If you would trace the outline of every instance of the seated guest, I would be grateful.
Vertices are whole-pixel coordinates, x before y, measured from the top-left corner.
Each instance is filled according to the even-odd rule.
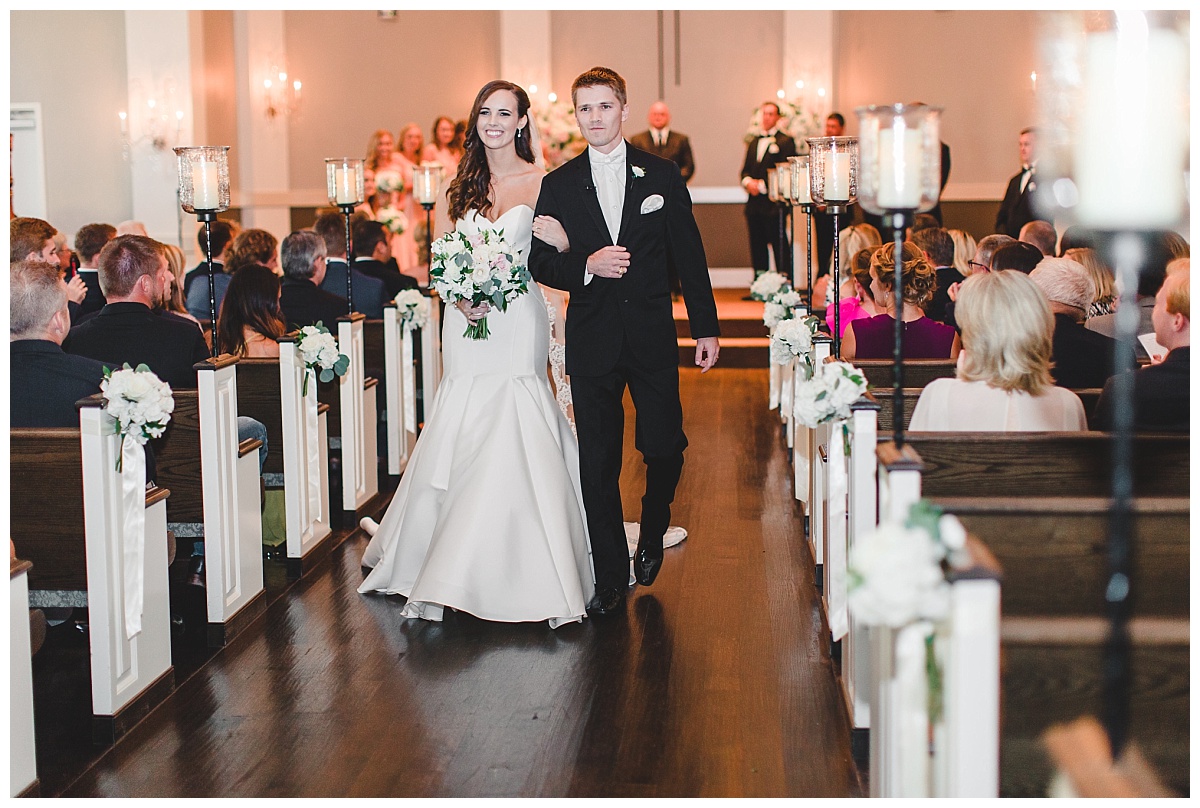
[[[224,272],[227,253],[237,233],[237,224],[219,219],[211,224],[211,248],[213,256],[213,269],[214,273]],[[208,263],[204,257],[209,243],[209,236],[202,226],[197,233],[197,242],[201,259],[200,263],[186,274],[184,282],[183,296],[186,301],[191,285],[196,278],[202,275],[206,276],[208,271]]]
[[[1116,290],[1114,273],[1110,267],[1102,261],[1095,249],[1083,247],[1077,247],[1066,250],[1062,257],[1075,261],[1085,268],[1096,290],[1095,297],[1088,309],[1087,319],[1115,311]]]
[[[337,212],[319,214],[313,226],[313,231],[324,240],[326,251],[326,273],[320,285],[323,290],[343,299],[343,314],[347,313],[345,303],[347,296],[347,250],[344,218]],[[353,286],[352,295],[354,311],[362,313],[369,319],[382,319],[385,299],[385,286],[383,281],[365,274],[355,268],[351,274]]]
[[[877,247],[861,249],[853,258],[850,265],[853,288],[853,294],[842,298],[840,309],[840,336],[844,336],[847,326],[854,321],[871,317],[884,313],[875,305],[870,289],[871,280],[870,271],[871,256]],[[826,321],[832,333],[834,327],[833,306],[826,308]]]
[[[410,276],[400,273],[398,267],[392,259],[390,244],[390,235],[386,227],[380,222],[367,219],[361,219],[353,225],[353,247],[355,255],[355,270],[382,281],[385,286],[386,299],[390,301],[403,289],[415,289],[418,285],[415,279]]]
[[[319,288],[326,271],[325,243],[323,239],[311,230],[301,230],[292,233],[284,239],[281,249],[284,275],[281,284],[280,307],[289,330],[321,322],[332,331],[336,331],[336,319],[347,314],[346,300],[328,293]]]
[[[1078,225],[1072,225],[1064,231],[1059,244],[1059,255],[1064,257],[1068,250],[1080,248],[1095,248],[1095,236],[1090,230]]]
[[[1182,257],[1174,259],[1167,264],[1166,269],[1166,274],[1169,276],[1175,272],[1180,271],[1190,271],[1190,257]]]
[[[1181,270],[1168,276],[1156,295],[1153,316],[1155,338],[1168,352],[1164,358],[1153,358],[1152,364],[1134,372],[1134,420],[1137,431],[1190,432],[1190,270]],[[1109,431],[1113,428],[1114,390],[1115,377],[1107,382],[1097,404],[1095,418],[1098,428]]]
[[[1054,318],[1054,325],[1051,375],[1058,386],[1077,389],[1102,387],[1112,374],[1115,341],[1083,327],[1086,312],[1094,296],[1094,287],[1087,271],[1082,265],[1067,258],[1044,258],[1029,276],[1046,297]]]
[[[977,243],[974,255],[967,262],[971,274],[990,271],[993,258],[996,251],[1009,244],[1016,243],[1016,239],[1004,234],[997,233],[986,236]],[[956,282],[949,287],[947,291],[949,299],[945,311],[945,316],[943,322],[957,328],[954,311],[957,292],[962,283]]]
[[[39,261],[19,261],[10,265],[10,427],[79,427],[79,417],[75,405],[78,400],[99,393],[105,365],[97,360],[65,353],[60,346],[70,329],[66,288],[58,265]]]
[[[1034,220],[1027,223],[1020,228],[1018,241],[1030,244],[1035,247],[1045,256],[1057,256],[1057,233],[1053,225],[1049,222],[1041,220]]]
[[[933,294],[936,282],[935,270],[913,242],[904,242],[901,256],[904,289],[903,308],[904,333],[903,354],[906,359],[943,359],[956,358],[962,345],[953,328],[930,319],[923,313]],[[874,303],[884,313],[852,322],[845,330],[841,353],[842,359],[887,359],[893,356],[895,326],[894,243],[887,243],[872,253],[869,272]]]
[[[241,267],[256,264],[264,265],[273,270],[277,270],[279,266],[277,253],[278,241],[270,232],[261,229],[253,228],[241,232],[236,236],[230,249],[224,274],[214,275],[215,303],[218,313],[231,276]],[[203,320],[210,319],[212,314],[207,275],[201,275],[194,281],[187,297],[187,309],[195,318]]]
[[[18,217],[10,219],[10,262],[29,260],[41,261],[61,268],[55,241],[57,230],[46,221],[31,217]],[[77,276],[73,276],[67,281],[68,306],[73,323],[80,317],[80,307],[87,294],[87,288],[84,281]]]
[[[112,225],[100,223],[86,225],[80,228],[75,237],[74,243],[80,262],[78,274],[87,287],[86,295],[80,306],[80,315],[86,315],[102,308],[106,301],[100,287],[97,266],[97,260],[100,250],[116,236],[116,229]]]
[[[1147,254],[1139,271],[1136,294],[1139,311],[1138,336],[1155,332],[1155,326],[1152,318],[1156,297],[1166,276],[1166,265],[1173,259],[1186,256],[1187,244],[1178,234],[1171,231],[1158,231],[1146,240]],[[1091,318],[1086,322],[1086,327],[1110,337],[1116,337],[1116,312]],[[1148,360],[1149,355],[1139,340],[1136,346],[1136,354],[1139,359]]]
[[[853,278],[851,266],[852,260],[861,250],[880,246],[882,241],[877,229],[872,224],[859,224],[845,228],[839,232],[838,278],[842,285],[839,291],[840,299],[845,300],[855,295]],[[832,311],[833,296],[829,286],[829,276],[824,274],[814,282],[813,295],[813,308],[825,308]],[[846,321],[842,320],[843,330]]]
[[[188,312],[185,305],[183,291],[185,257],[182,250],[174,244],[161,244],[161,250],[168,263],[168,267],[172,276],[171,288],[166,301],[162,307],[164,313],[187,320],[199,326],[199,320]]]
[[[278,339],[287,332],[280,306],[281,281],[273,271],[262,265],[251,265],[239,269],[231,278],[219,315],[217,330],[222,351],[242,357],[265,358],[277,358],[279,354]]]
[[[962,329],[962,352],[959,356],[956,379],[936,379],[925,387],[915,407],[909,429],[914,431],[1070,431],[1087,429],[1083,404],[1072,391],[1053,385],[1050,369],[1054,325],[1049,305],[1029,277],[1015,271],[978,273],[962,283],[956,313]]]
[[[142,362],[173,388],[195,388],[197,384],[193,365],[209,358],[209,349],[200,330],[192,323],[160,316],[153,311],[169,294],[172,277],[157,241],[138,236],[118,236],[101,250],[98,261],[100,282],[108,302],[94,317],[72,328],[63,344],[67,352],[120,366],[127,361],[133,368]]]
[[[974,256],[976,249],[976,242],[969,232],[959,229],[949,229],[948,232],[951,236],[955,248],[954,267],[958,270],[960,277],[954,282],[959,282],[963,278],[968,277],[971,273],[969,262]]]
[[[953,284],[959,281],[961,277],[954,265],[954,242],[948,231],[940,227],[924,228],[914,233],[912,241],[924,254],[935,270],[936,288],[927,310],[928,316],[935,321],[944,322],[946,304],[949,303],[948,289]]]
[[[1034,245],[1024,242],[1015,242],[1002,247],[996,251],[992,258],[990,266],[991,271],[996,272],[1008,270],[1015,270],[1027,275],[1043,260],[1043,255]]]
[[[118,236],[129,235],[134,235],[148,238],[148,233],[144,225],[141,221],[133,220],[127,220],[118,224],[116,228]]]

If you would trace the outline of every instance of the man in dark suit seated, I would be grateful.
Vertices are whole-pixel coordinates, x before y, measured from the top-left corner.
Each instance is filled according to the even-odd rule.
[[[281,283],[280,307],[289,330],[320,322],[332,332],[336,331],[336,320],[348,313],[345,299],[324,291],[320,286],[326,272],[326,249],[324,240],[311,230],[301,230],[292,233],[285,238],[281,246],[281,255],[284,274]]]
[[[933,297],[925,312],[928,317],[939,322],[943,321],[946,306],[949,301],[948,290],[951,285],[963,279],[954,265],[954,243],[948,231],[940,227],[933,227],[915,231],[911,239],[924,253],[936,270],[937,287]]]
[[[323,239],[326,249],[326,264],[324,280],[319,284],[323,290],[346,300],[347,294],[347,249],[344,217],[340,214],[331,212],[319,215],[312,229]],[[369,276],[356,269],[352,271],[352,284],[353,311],[363,313],[368,319],[382,319],[385,296],[385,287],[383,281]]]
[[[10,263],[25,260],[43,261],[62,270],[55,241],[57,230],[46,221],[31,217],[18,217],[10,220]],[[80,317],[80,305],[85,298],[87,291],[84,281],[77,276],[67,279],[68,306],[73,323]]]
[[[1010,179],[995,222],[994,232],[1018,238],[1022,227],[1029,222],[1037,219],[1031,208],[1032,195],[1036,188],[1036,129],[1029,127],[1021,131],[1019,141],[1019,152],[1022,170]]]
[[[224,272],[224,266],[228,250],[237,233],[237,225],[233,223],[219,219],[211,224],[211,245],[213,257],[213,267],[214,273]],[[201,260],[198,265],[184,275],[183,297],[186,299],[192,283],[197,277],[208,274],[208,265],[207,260]],[[202,257],[206,255],[207,238],[205,229],[201,227],[197,234],[197,243],[199,247],[199,253]]]
[[[630,143],[637,148],[673,162],[680,168],[680,172],[685,184],[692,178],[695,168],[690,142],[687,136],[670,129],[671,114],[668,106],[662,101],[657,101],[650,107],[648,117],[649,129],[634,135],[630,139]]]
[[[79,417],[75,405],[80,399],[99,393],[105,365],[97,360],[65,353],[60,346],[70,329],[66,288],[58,266],[39,261],[19,261],[10,265],[10,427],[79,427]]]
[[[355,255],[355,270],[384,282],[386,301],[393,300],[402,289],[416,289],[418,285],[415,278],[400,273],[392,258],[388,231],[384,224],[378,221],[363,218],[353,224],[353,248]],[[354,296],[358,296],[357,285]]]
[[[209,358],[209,349],[200,330],[191,322],[167,318],[154,311],[169,295],[172,275],[156,241],[142,236],[119,236],[100,250],[98,264],[99,278],[108,302],[95,316],[71,329],[62,345],[67,352],[118,365],[128,363],[134,367],[143,362],[162,380],[175,389],[196,388],[197,382],[193,365]]]
[[[1135,430],[1142,431],[1190,432],[1190,270],[1179,270],[1168,276],[1156,295],[1153,316],[1155,338],[1168,352],[1165,357],[1152,357],[1152,364],[1134,372],[1134,408]],[[1108,430],[1113,427],[1113,387],[1115,377],[1107,382],[1097,404],[1095,418],[1098,428]]]
[[[84,316],[100,309],[106,304],[106,299],[100,286],[97,262],[99,253],[105,245],[116,237],[116,228],[110,224],[96,223],[83,226],[76,234],[74,242],[80,261],[78,275],[87,287],[86,295],[80,306],[79,316]]]
[[[1095,286],[1085,267],[1071,259],[1050,257],[1042,259],[1029,275],[1048,300],[1055,322],[1053,338],[1051,374],[1058,386],[1076,389],[1102,388],[1111,375],[1115,343],[1112,339],[1085,328],[1083,324],[1087,311],[1095,297]]]

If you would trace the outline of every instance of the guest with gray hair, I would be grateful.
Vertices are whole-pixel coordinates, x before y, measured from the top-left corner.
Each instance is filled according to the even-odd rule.
[[[345,300],[319,288],[326,275],[326,246],[323,238],[310,229],[292,232],[281,244],[281,253],[284,276],[281,282],[280,308],[290,329],[321,323],[332,331],[336,329],[335,321],[347,312]]]
[[[1018,240],[1033,245],[1045,256],[1057,256],[1057,248],[1058,235],[1052,223],[1042,220],[1035,220],[1027,223],[1020,229]]]
[[[1017,242],[1016,238],[1003,234],[996,233],[986,236],[977,243],[974,255],[967,263],[971,275],[990,271],[993,258],[996,252],[1003,247]],[[961,286],[960,281],[950,285],[947,290],[949,301],[944,308],[944,318],[942,322],[958,329],[955,314],[955,306],[958,292]]]
[[[1043,259],[1029,275],[1049,303],[1055,322],[1052,355],[1053,365],[1051,372],[1056,385],[1075,389],[1103,387],[1112,372],[1115,340],[1087,329],[1083,325],[1088,310],[1095,297],[1095,285],[1087,269],[1081,264],[1071,259],[1049,257]]]

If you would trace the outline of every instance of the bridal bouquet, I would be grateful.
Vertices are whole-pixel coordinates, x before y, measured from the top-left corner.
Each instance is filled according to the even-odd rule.
[[[422,327],[428,322],[430,311],[430,301],[416,289],[406,289],[399,292],[394,300],[396,304],[401,325],[405,331],[410,331],[416,328]]]
[[[405,189],[405,185],[402,174],[398,170],[392,169],[383,169],[375,173],[375,183],[378,192],[387,193],[397,192],[402,193]]]
[[[472,308],[486,301],[501,311],[505,311],[511,301],[528,291],[532,276],[524,262],[519,262],[520,252],[506,240],[502,229],[498,231],[484,229],[471,236],[457,231],[449,232],[434,242],[431,247],[430,283],[449,305],[461,300],[469,301]],[[464,336],[473,339],[488,339],[489,333],[486,316],[467,326]]]
[[[387,206],[379,210],[375,213],[376,220],[383,224],[390,233],[398,235],[404,233],[408,228],[408,220],[405,214],[399,210],[391,206]]]
[[[173,411],[174,401],[170,386],[161,380],[144,364],[140,364],[134,370],[127,362],[121,370],[113,371],[106,366],[100,388],[107,402],[106,411],[116,419],[123,449],[125,437],[129,437],[141,446],[148,440],[162,435]],[[122,453],[118,451],[116,470],[120,471]]]
[[[862,372],[849,363],[835,361],[821,364],[814,372],[811,378],[796,385],[793,407],[794,417],[809,428],[814,428],[821,423],[837,418],[847,418],[850,414],[850,407],[867,389],[867,382]]]
[[[297,347],[306,366],[302,387],[302,396],[307,395],[308,376],[316,375],[319,368],[319,379],[322,383],[331,381],[336,377],[344,376],[348,369],[349,359],[346,355],[340,353],[336,340],[322,322],[318,321],[315,325],[301,328]]]
[[[811,350],[814,336],[817,332],[820,319],[812,315],[800,319],[790,318],[778,323],[771,336],[770,347],[770,360],[775,364],[786,365],[794,358],[798,359],[802,378],[807,380],[812,377],[812,361]]]

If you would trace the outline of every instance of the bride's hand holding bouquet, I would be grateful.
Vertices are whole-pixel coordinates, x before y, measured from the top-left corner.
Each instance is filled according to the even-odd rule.
[[[470,322],[463,336],[473,339],[487,339],[489,334],[486,316],[492,306],[504,312],[511,301],[528,291],[532,276],[520,252],[506,240],[502,229],[498,231],[484,229],[471,236],[457,231],[450,232],[433,242],[431,249],[431,284],[448,303],[456,304]]]

